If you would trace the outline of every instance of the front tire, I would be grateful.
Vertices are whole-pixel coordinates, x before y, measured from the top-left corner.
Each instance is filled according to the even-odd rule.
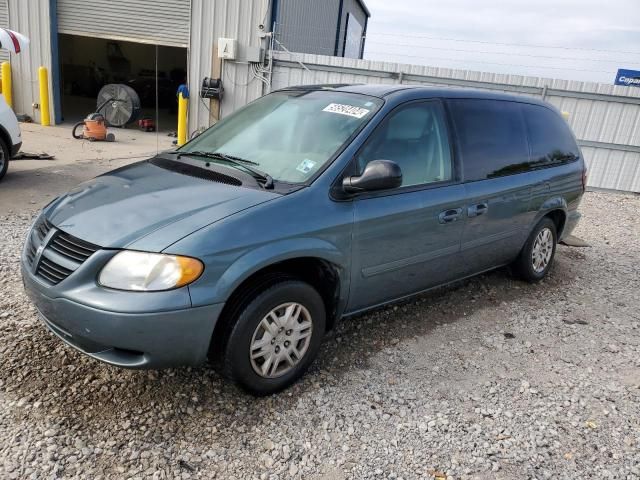
[[[260,396],[275,393],[291,385],[304,374],[317,355],[325,331],[326,315],[324,303],[318,292],[308,284],[301,281],[287,279],[271,285],[249,300],[234,320],[223,354],[222,365],[222,374],[248,392]]]
[[[0,181],[4,177],[7,171],[8,167],[9,159],[10,155],[9,153],[9,149],[5,142],[0,138]]]
[[[516,274],[524,280],[534,283],[540,281],[546,276],[552,265],[556,250],[557,242],[557,233],[555,223],[549,218],[545,216],[536,226],[530,235],[513,266]]]

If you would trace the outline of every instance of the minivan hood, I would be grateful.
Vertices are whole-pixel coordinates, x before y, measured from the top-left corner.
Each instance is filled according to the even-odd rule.
[[[160,251],[176,241],[198,229],[241,211],[281,196],[272,192],[229,185],[168,170],[145,161],[118,169],[83,183],[55,201],[45,209],[45,214],[51,223],[60,229],[78,238],[106,248],[122,248],[126,247],[152,251]]]

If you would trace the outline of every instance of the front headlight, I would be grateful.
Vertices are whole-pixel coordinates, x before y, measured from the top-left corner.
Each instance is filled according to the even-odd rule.
[[[98,280],[101,285],[110,288],[134,291],[161,291],[181,287],[193,282],[200,276],[204,269],[203,263],[196,259],[188,257],[133,251],[122,251],[114,256],[101,271]]]

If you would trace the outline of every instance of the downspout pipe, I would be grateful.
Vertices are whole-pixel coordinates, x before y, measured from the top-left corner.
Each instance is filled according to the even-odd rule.
[[[339,45],[340,39],[340,29],[341,31],[343,12],[344,0],[340,0],[338,13],[338,17],[336,31],[334,51],[334,56],[338,56]]]
[[[62,123],[61,90],[62,86],[61,79],[59,51],[59,45],[57,7],[57,0],[50,0],[49,4],[50,14],[50,34],[51,56],[51,81],[52,87],[51,93],[53,100],[53,116],[54,124],[58,124]]]

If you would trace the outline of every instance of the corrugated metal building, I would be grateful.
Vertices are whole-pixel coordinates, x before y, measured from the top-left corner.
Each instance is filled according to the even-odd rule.
[[[368,20],[371,14],[362,0],[276,0],[274,4],[274,17],[276,37],[281,44],[290,51],[353,58],[362,58]],[[309,24],[308,18],[313,18],[313,25]]]
[[[315,41],[308,48],[329,48],[332,54],[361,57],[369,12],[361,0],[156,0],[0,0],[0,24],[25,34],[32,40],[28,51],[12,56],[14,110],[29,115],[37,122],[41,121],[38,100],[38,67],[47,67],[50,73],[50,110],[56,123],[79,120],[94,109],[99,87],[105,83],[130,83],[141,97],[144,113],[151,113],[158,103],[155,92],[160,92],[159,107],[165,111],[164,128],[175,128],[175,86],[187,81],[192,93],[189,114],[189,131],[208,126],[212,122],[263,93],[263,84],[255,75],[249,60],[255,60],[255,56],[247,57],[248,47],[268,48],[269,38],[264,35],[275,24],[279,26],[275,36],[288,48],[306,52],[305,45],[299,43],[301,32]],[[220,103],[197,97],[204,77],[223,78],[224,96]],[[222,69],[217,53],[217,40],[221,37],[237,39],[238,54],[235,60],[225,60]],[[317,23],[321,16],[327,22]]]

